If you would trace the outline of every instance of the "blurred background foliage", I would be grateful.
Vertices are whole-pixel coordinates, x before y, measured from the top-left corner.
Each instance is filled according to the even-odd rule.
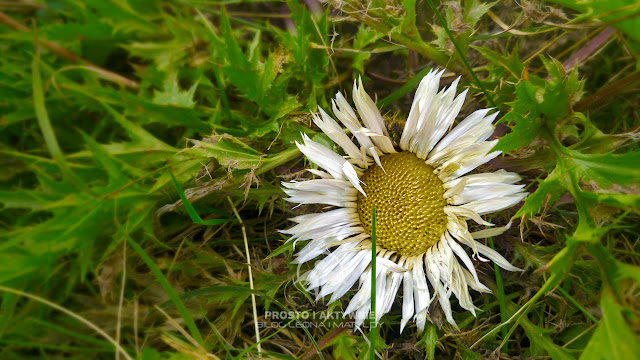
[[[211,359],[257,357],[258,349],[268,358],[363,359],[369,346],[367,340],[344,320],[306,329],[294,326],[261,328],[257,345],[254,321],[264,322],[266,311],[341,311],[345,301],[328,305],[295,282],[297,267],[289,263],[294,249],[278,231],[289,226],[287,218],[306,211],[304,207],[292,209],[282,199],[279,181],[310,176],[294,143],[303,133],[331,147],[331,141],[312,125],[310,111],[330,107],[330,100],[338,90],[348,94],[353,80],[360,76],[390,119],[401,119],[408,113],[414,89],[423,75],[434,67],[446,67],[443,84],[462,76],[460,88],[470,88],[462,115],[486,106],[500,110],[497,148],[505,153],[487,166],[520,172],[531,194],[521,207],[492,220],[505,225],[513,215],[516,226],[490,243],[526,273],[503,273],[484,263],[477,263],[483,281],[495,291],[491,296],[474,295],[474,303],[482,309],[477,318],[454,306],[459,331],[443,323],[438,307],[430,310],[432,324],[420,335],[413,326],[399,334],[400,307],[395,307],[377,330],[376,350],[382,358],[476,359],[633,359],[640,355],[640,233],[638,211],[640,207],[639,94],[640,6],[633,0],[529,1],[338,0],[318,1],[100,0],[0,1],[0,310],[0,359],[59,358]],[[390,125],[392,132],[402,130],[401,121]]]

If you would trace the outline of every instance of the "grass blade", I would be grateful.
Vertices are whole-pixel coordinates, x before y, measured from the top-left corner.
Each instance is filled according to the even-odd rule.
[[[40,57],[39,48],[36,44],[36,52],[32,64],[32,80],[33,102],[37,120],[45,142],[49,152],[59,167],[61,172],[66,179],[76,187],[80,187],[83,185],[81,180],[73,175],[70,168],[67,163],[64,155],[59,145],[55,134],[45,105],[40,68]]]
[[[190,203],[181,187],[173,174],[173,172],[169,171],[173,183],[185,207],[185,208],[193,222],[202,225],[210,226],[211,225],[216,225],[224,223],[231,221],[232,220],[226,219],[213,219],[203,220],[198,214],[191,203]]]
[[[376,238],[376,225],[375,208],[375,204],[373,204],[372,213],[372,233],[371,238],[372,246],[371,275],[371,309],[370,342],[370,359],[375,359],[376,339],[376,317],[375,313],[376,305]]]
[[[131,238],[127,235],[127,240],[133,249],[137,252],[156,278],[175,306],[181,315],[191,335],[200,345],[204,345],[202,337],[193,319],[178,295],[171,285],[152,259],[146,253],[139,244],[138,244]]]
[[[109,343],[115,347],[116,351],[120,352],[126,360],[134,360],[121,346],[118,342],[117,342],[102,329],[92,322],[85,318],[61,306],[41,297],[15,289],[3,286],[0,286],[0,291],[6,292],[28,298],[62,312],[87,326],[109,341]]]

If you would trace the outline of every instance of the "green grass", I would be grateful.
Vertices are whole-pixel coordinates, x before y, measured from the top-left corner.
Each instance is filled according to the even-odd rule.
[[[632,1],[464,2],[413,1],[246,2],[125,0],[61,0],[0,3],[0,315],[0,359],[58,358],[95,359],[281,358],[362,359],[377,354],[390,358],[481,359],[495,353],[501,358],[604,359],[637,359],[640,328],[640,177],[638,63],[640,47],[637,30],[639,7]],[[270,328],[266,312],[338,313],[345,309],[354,291],[331,305],[307,292],[297,276],[310,268],[291,263],[295,250],[278,231],[290,227],[289,218],[320,209],[311,205],[293,208],[284,201],[279,182],[310,176],[300,171],[310,165],[295,146],[302,133],[327,146],[336,146],[312,124],[310,112],[329,108],[337,90],[349,95],[353,80],[361,76],[368,92],[394,121],[407,117],[418,81],[432,68],[446,68],[443,84],[462,76],[459,90],[470,89],[461,116],[489,106],[498,109],[501,157],[486,166],[520,172],[530,194],[522,206],[493,215],[492,221],[501,227],[513,219],[514,227],[487,242],[525,272],[514,274],[477,260],[478,275],[494,294],[471,293],[478,317],[452,304],[459,331],[445,322],[438,306],[430,308],[426,330],[420,335],[412,321],[400,335],[401,297],[379,324],[361,333],[349,328],[349,319],[317,319],[312,327],[299,313]],[[609,26],[617,31],[607,39],[593,40]],[[572,56],[579,61],[576,68],[563,68]]]

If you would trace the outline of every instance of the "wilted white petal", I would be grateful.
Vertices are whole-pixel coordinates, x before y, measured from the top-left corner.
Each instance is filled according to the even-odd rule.
[[[430,97],[435,96],[439,85],[439,79],[434,82],[434,74],[437,73],[433,70],[430,70],[428,74],[422,79],[414,96],[412,106],[404,127],[400,142],[400,147],[404,150],[409,150],[408,146],[412,141],[414,136],[417,132],[416,126],[420,114],[420,110],[423,106],[422,103],[428,101]]]
[[[314,114],[313,117],[314,122],[327,136],[342,148],[351,159],[361,165],[367,164],[361,157],[361,154],[359,149],[344,132],[344,131],[333,118],[326,113],[321,107],[317,107],[320,113],[322,118],[321,118]]]
[[[459,205],[469,203],[475,201],[482,201],[511,195],[520,192],[524,187],[524,185],[515,185],[501,184],[499,185],[475,186],[466,186],[462,192],[452,197],[453,205]]]
[[[378,134],[388,137],[389,135],[381,115],[377,107],[371,98],[366,92],[362,84],[361,78],[359,78],[357,84],[354,80],[353,93],[353,99],[357,109],[366,127]]]
[[[409,320],[410,320],[414,313],[414,302],[413,297],[414,293],[413,286],[413,281],[412,272],[407,271],[403,275],[403,293],[402,312],[402,316],[400,328],[401,333]]]
[[[493,132],[493,128],[492,123],[498,113],[497,112],[489,116],[486,116],[491,109],[484,109],[476,111],[463,120],[442,139],[431,152],[436,153],[443,151],[463,136],[471,137],[475,143],[480,139],[489,131]],[[487,140],[485,138],[479,141]]]
[[[445,206],[444,209],[445,214],[472,219],[479,224],[487,226],[491,226],[494,225],[484,220],[475,212],[470,209],[459,206]]]
[[[462,247],[454,240],[451,237],[448,233],[444,233],[446,238],[449,246],[458,257],[465,265],[469,271],[473,278],[476,284],[481,284],[478,278],[477,273],[475,269],[471,260]]]
[[[512,184],[522,179],[518,174],[500,169],[500,170],[488,173],[481,173],[463,176],[444,183],[445,188],[449,189],[458,185],[461,181],[465,181],[465,186],[485,186],[505,184]]]
[[[503,233],[509,229],[512,223],[511,220],[508,224],[502,227],[486,229],[470,233],[471,237],[475,239],[487,238],[490,237],[499,235]]]
[[[366,197],[367,196],[366,194],[360,185],[360,181],[357,173],[353,166],[348,162],[345,162],[342,169],[343,173],[347,178],[351,184],[355,188]]]
[[[460,206],[468,209],[480,215],[492,213],[508,208],[518,203],[528,195],[527,193],[518,193],[498,198],[494,198],[485,200],[476,200]]]
[[[422,256],[418,256],[413,266],[412,273],[414,295],[415,307],[415,312],[418,313],[422,311],[427,309],[431,302],[430,297],[428,286],[427,286],[423,263]]]
[[[324,292],[323,296],[334,293],[328,303],[331,303],[343,296],[346,292],[350,290],[364,270],[370,264],[371,260],[370,251],[361,250],[352,260],[339,269],[341,271],[334,271],[334,273],[323,289],[322,293]]]
[[[342,169],[343,165],[346,160],[341,156],[337,154],[330,149],[320,144],[313,141],[305,134],[303,133],[304,145],[296,142],[296,144],[300,150],[310,161],[329,172],[333,178],[339,179],[343,179]]]
[[[345,100],[341,93],[338,93],[335,100],[332,100],[332,108],[335,115],[356,138],[362,149],[369,149],[373,147],[373,143],[369,137],[358,130],[362,128],[361,124],[358,120],[355,113]]]

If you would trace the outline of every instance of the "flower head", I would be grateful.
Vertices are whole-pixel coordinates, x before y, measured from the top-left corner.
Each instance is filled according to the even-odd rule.
[[[306,276],[309,289],[317,290],[318,298],[331,295],[330,302],[339,299],[359,281],[359,288],[345,311],[345,315],[355,313],[355,324],[360,326],[369,315],[371,303],[371,252],[372,214],[374,203],[376,211],[376,322],[389,311],[402,285],[402,330],[410,319],[414,317],[419,331],[424,329],[430,304],[437,299],[449,323],[456,326],[449,301],[452,294],[457,298],[461,306],[474,314],[476,309],[469,294],[469,288],[481,292],[491,292],[479,279],[468,251],[482,261],[491,260],[505,270],[520,271],[498,253],[476,240],[503,233],[509,226],[495,228],[480,216],[514,206],[527,195],[516,182],[521,179],[517,174],[500,170],[490,173],[467,174],[498,155],[499,151],[490,152],[498,140],[487,141],[494,129],[492,123],[498,113],[489,114],[490,109],[477,110],[450,129],[463,104],[466,91],[456,96],[457,79],[449,88],[438,91],[442,71],[431,71],[420,83],[398,144],[393,144],[378,108],[363,88],[361,81],[354,83],[353,96],[357,114],[340,92],[331,103],[334,115],[355,139],[357,144],[334,119],[322,109],[313,115],[315,124],[346,153],[346,158],[303,135],[304,144],[296,144],[309,160],[324,170],[308,169],[318,177],[312,180],[285,182],[283,186],[290,202],[301,204],[325,204],[331,207],[326,211],[298,216],[291,219],[298,224],[283,232],[291,235],[290,241],[310,241],[298,254],[294,262],[301,264],[328,253]],[[469,232],[467,220],[489,227],[476,232]]]

